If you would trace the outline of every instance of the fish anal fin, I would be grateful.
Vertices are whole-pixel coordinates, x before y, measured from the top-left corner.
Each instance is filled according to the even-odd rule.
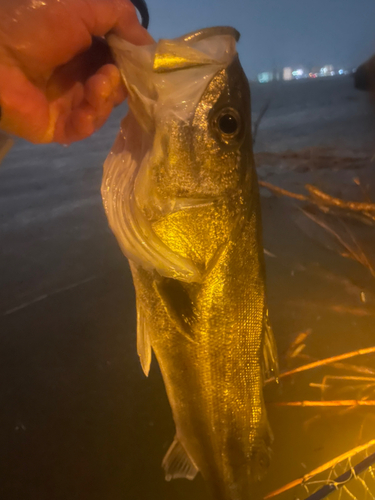
[[[275,341],[271,325],[269,319],[268,310],[266,310],[264,316],[264,337],[263,352],[264,374],[266,379],[272,377],[277,379],[279,370],[278,363],[276,342]]]
[[[137,351],[140,358],[141,366],[147,378],[150,368],[152,355],[150,339],[149,334],[147,327],[147,322],[143,308],[140,304],[137,304]]]
[[[179,478],[185,478],[190,480],[194,479],[198,472],[198,468],[193,462],[187,454],[184,448],[176,436],[174,440],[163,459],[162,466],[165,472],[165,479],[168,481]]]

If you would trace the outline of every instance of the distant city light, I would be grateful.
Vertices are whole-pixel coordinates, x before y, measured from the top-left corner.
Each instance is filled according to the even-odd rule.
[[[271,72],[265,72],[258,74],[258,81],[261,83],[267,83],[273,80],[273,73]]]
[[[320,75],[323,76],[333,76],[334,72],[334,70],[333,65],[324,65],[320,70]]]
[[[308,71],[306,71],[306,69],[302,67],[303,68],[298,68],[292,71],[292,77],[295,79],[307,78],[308,76]]]
[[[314,66],[309,69],[305,67],[284,67],[281,71],[275,68],[274,71],[268,71],[258,74],[258,81],[261,83],[265,83],[277,80],[282,80],[286,81],[303,79],[308,78],[315,79],[321,77],[328,77],[338,75],[346,75],[351,73],[351,69],[335,69],[332,64],[328,64],[321,67]]]
[[[292,68],[290,67],[284,67],[283,72],[283,80],[287,81],[292,80],[293,76],[292,75]]]

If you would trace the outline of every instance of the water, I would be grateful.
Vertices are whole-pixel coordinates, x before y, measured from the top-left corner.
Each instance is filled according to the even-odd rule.
[[[127,264],[107,226],[100,199],[101,166],[115,136],[124,109],[117,110],[105,128],[92,138],[69,148],[54,146],[32,146],[20,141],[0,167],[0,390],[2,409],[0,420],[0,497],[9,500],[123,500],[204,500],[208,497],[202,480],[165,482],[160,463],[174,436],[174,426],[157,364],[154,359],[148,380],[144,377],[136,353],[135,310],[133,286]],[[305,359],[286,360],[286,350],[299,332],[311,331],[302,354],[319,359],[374,345],[375,286],[373,276],[363,265],[337,254],[343,248],[302,214],[300,201],[274,196],[262,189],[264,246],[274,257],[266,256],[270,313],[279,349],[282,369],[305,363]],[[312,183],[333,195],[360,200],[374,191],[374,118],[366,95],[354,91],[349,76],[312,82],[294,82],[277,86],[253,86],[253,118],[272,95],[272,102],[260,126],[256,147],[259,178],[295,192],[304,193],[304,183]],[[324,375],[359,375],[327,366],[287,378],[277,387],[272,384],[266,388],[269,415],[275,438],[272,466],[266,480],[254,490],[254,500],[357,445],[373,438],[373,408],[357,409],[275,407],[274,402],[320,400],[320,389],[308,385],[321,382]],[[372,227],[354,220],[347,223],[373,263]],[[336,386],[326,393],[330,399],[355,399],[358,394]],[[374,356],[352,358],[348,363],[374,368]],[[286,493],[281,499],[306,498],[302,489]],[[354,177],[360,178],[362,189],[352,181]],[[288,150],[299,154],[280,154]]]

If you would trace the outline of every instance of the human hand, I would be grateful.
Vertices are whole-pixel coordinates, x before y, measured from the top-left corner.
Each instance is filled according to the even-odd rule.
[[[152,38],[139,23],[135,9],[129,0],[0,0],[0,97],[1,115],[0,126],[4,130],[35,143],[56,142],[66,144],[86,138],[103,125],[113,108],[127,96],[121,81],[119,71],[113,63],[107,46],[101,37],[111,31],[132,43],[140,45],[154,42]]]

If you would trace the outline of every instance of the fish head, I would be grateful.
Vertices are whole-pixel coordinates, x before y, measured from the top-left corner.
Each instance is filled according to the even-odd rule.
[[[242,69],[237,55],[235,55],[231,63],[225,68],[218,70],[206,87],[192,117],[190,139],[186,146],[186,151],[195,175],[191,186],[187,186],[187,190],[191,189],[202,193],[203,196],[224,196],[238,193],[240,188],[253,165],[251,139],[250,91],[247,79]]]
[[[181,199],[222,197],[238,193],[240,187],[253,164],[251,130],[250,93],[248,81],[240,64],[236,49],[236,41],[239,35],[233,28],[210,28],[173,40],[162,40],[153,46],[137,47],[115,37],[109,39],[129,92],[129,106],[144,134],[152,138],[147,143],[151,145],[145,155],[147,159],[139,170],[136,188],[137,197],[153,209],[166,213]]]
[[[153,186],[157,191],[159,199],[175,200],[181,198],[213,198],[238,194],[239,188],[252,162],[250,96],[249,85],[238,58],[233,34],[218,34],[209,30],[209,37],[194,41],[189,41],[190,57],[191,61],[186,63],[187,67],[174,70],[167,67],[161,72],[163,84],[158,90],[158,102],[155,115],[156,130],[150,172]],[[156,70],[161,71],[160,67],[154,63]]]

